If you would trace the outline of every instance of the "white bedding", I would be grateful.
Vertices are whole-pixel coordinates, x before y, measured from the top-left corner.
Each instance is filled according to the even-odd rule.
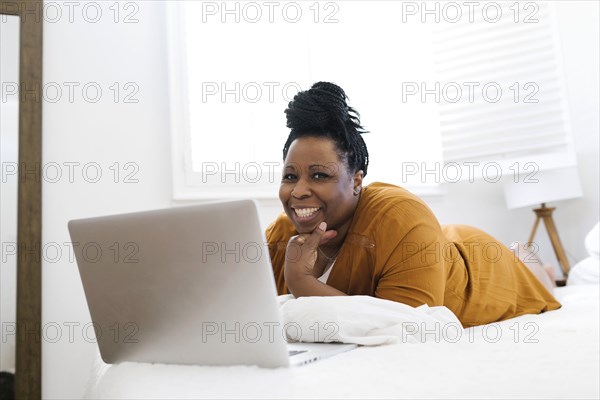
[[[538,315],[528,315],[505,321],[465,330],[460,340],[435,339],[431,334],[425,342],[398,340],[393,344],[360,348],[302,367],[274,370],[240,366],[212,367],[130,363],[109,366],[98,360],[98,371],[91,379],[87,394],[89,398],[373,398],[507,398],[600,398],[599,340],[599,285],[577,285],[556,289],[555,296],[563,305],[562,309]],[[443,320],[448,316],[431,308],[427,315]],[[359,332],[363,337],[369,333]]]
[[[291,295],[279,296],[283,326],[298,327],[289,329],[287,340],[301,342],[340,342],[371,346],[401,342],[412,343],[447,339],[454,342],[467,337],[457,317],[447,307],[429,307],[425,305],[415,308],[397,302],[366,296],[303,297],[296,299]]]

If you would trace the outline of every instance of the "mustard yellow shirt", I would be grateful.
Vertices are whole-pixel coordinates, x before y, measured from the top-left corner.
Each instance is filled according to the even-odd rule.
[[[373,183],[363,188],[350,228],[326,283],[349,295],[367,295],[399,302],[415,307],[425,304],[432,306],[445,306],[455,313],[465,327],[498,321],[522,315],[557,309],[561,306],[511,250],[489,235],[475,228],[463,225],[440,225],[433,213],[423,201],[405,189],[384,183]],[[286,245],[289,239],[297,233],[292,223],[284,213],[265,230],[279,295],[288,293],[283,271]]]

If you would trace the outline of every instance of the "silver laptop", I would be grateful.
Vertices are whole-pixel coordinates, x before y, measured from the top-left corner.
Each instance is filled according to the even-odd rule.
[[[283,325],[279,315],[277,294],[266,241],[260,225],[256,203],[252,199],[74,220],[69,222],[68,227],[102,359],[107,363],[130,361],[181,364],[212,365],[257,365],[263,367],[278,367],[304,364],[348,350],[357,346],[345,344],[304,343],[288,344],[286,338],[297,336],[298,324]]]

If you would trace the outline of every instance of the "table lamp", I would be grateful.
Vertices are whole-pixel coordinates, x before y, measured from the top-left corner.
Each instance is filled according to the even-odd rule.
[[[536,205],[541,205],[533,210],[537,216],[527,244],[533,242],[540,220],[543,220],[554,251],[565,278],[556,282],[558,286],[565,286],[570,266],[565,251],[563,247],[555,224],[552,215],[557,207],[547,207],[546,203],[578,198],[582,196],[582,191],[577,166],[571,166],[535,172],[534,176],[518,175],[518,179],[507,179],[504,183],[505,198],[509,209],[513,209]]]

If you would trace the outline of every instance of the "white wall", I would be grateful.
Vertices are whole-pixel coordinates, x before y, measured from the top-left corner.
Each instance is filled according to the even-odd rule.
[[[564,57],[566,79],[572,127],[582,183],[583,198],[561,204],[556,219],[566,249],[573,254],[578,261],[587,256],[583,241],[584,236],[599,220],[600,207],[599,192],[600,151],[599,86],[599,57],[600,37],[598,17],[599,13],[599,2],[561,2],[557,4],[558,15],[561,32],[562,49]]]
[[[109,1],[103,9],[103,18],[96,24],[87,23],[78,13],[74,22],[46,23],[44,27],[44,82],[98,82],[104,93],[100,102],[93,104],[82,100],[80,85],[73,103],[64,98],[56,103],[45,102],[43,112],[43,163],[96,162],[102,167],[103,178],[97,183],[85,182],[78,167],[72,184],[64,167],[62,180],[56,183],[45,181],[43,185],[43,243],[55,243],[65,250],[56,263],[54,254],[48,254],[43,263],[43,319],[48,335],[54,337],[56,324],[62,327],[62,337],[54,343],[43,340],[43,398],[78,398],[82,396],[95,359],[96,345],[85,341],[81,327],[90,320],[76,266],[69,258],[64,243],[69,241],[66,222],[73,218],[171,206],[171,200],[168,113],[165,29],[162,4],[158,2],[139,2],[138,24],[114,23]],[[559,205],[556,219],[565,247],[578,259],[584,257],[583,237],[598,219],[598,23],[594,16],[598,15],[598,3],[585,2],[577,6],[561,6],[561,25],[568,28],[563,38],[571,114],[586,198]],[[507,211],[500,185],[479,183],[450,186],[446,196],[426,199],[443,223],[464,223],[479,226],[507,243],[515,239],[526,240],[534,215],[528,210]],[[138,104],[114,103],[109,87],[115,82],[135,82],[139,87]],[[123,163],[132,162],[139,166],[136,183],[113,182],[113,171],[108,168],[115,162]],[[264,209],[263,221],[269,221],[281,208],[275,201]],[[72,343],[66,324],[79,323],[74,329]]]
[[[96,344],[86,342],[82,326],[90,320],[76,264],[69,260],[68,247],[62,244],[70,241],[66,221],[76,218],[146,209],[167,207],[171,205],[171,190],[168,119],[168,94],[166,66],[165,30],[162,2],[137,2],[139,9],[135,16],[140,22],[128,24],[114,22],[114,15],[108,8],[113,2],[101,2],[103,14],[99,23],[88,23],[82,17],[80,6],[72,24],[65,14],[59,23],[46,22],[44,26],[44,85],[54,82],[65,88],[63,98],[55,103],[43,102],[43,163],[78,162],[82,165],[75,169],[74,182],[69,182],[68,169],[64,167],[62,179],[56,183],[45,181],[43,185],[43,240],[45,244],[57,244],[64,252],[57,262],[50,262],[56,255],[49,253],[43,263],[43,322],[47,329],[47,338],[43,342],[43,398],[81,398],[95,358]],[[110,86],[117,81],[121,88],[127,81],[139,85],[138,104],[114,102]],[[97,82],[104,92],[96,104],[83,100],[81,89],[87,82]],[[88,183],[85,179],[94,179],[93,169],[82,177],[82,166],[92,162],[99,163],[103,175],[98,183]],[[140,167],[135,177],[140,183],[124,183],[125,174],[134,170],[123,167],[129,161]],[[64,82],[81,82],[75,92],[74,102],[70,104]],[[119,161],[121,173],[115,184],[114,171],[108,168]],[[57,323],[62,329],[60,340],[53,344],[56,328]],[[70,343],[68,324],[77,321]],[[121,10],[120,18],[133,10]]]

